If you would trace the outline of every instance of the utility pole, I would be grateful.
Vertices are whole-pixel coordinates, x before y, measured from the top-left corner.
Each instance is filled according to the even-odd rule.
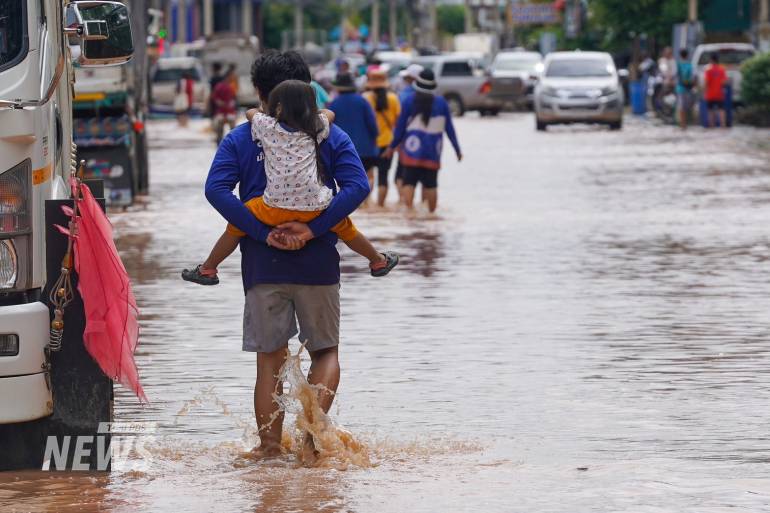
[[[203,32],[205,37],[210,37],[213,33],[213,29],[214,25],[213,20],[213,0],[203,0]]]
[[[263,52],[265,48],[264,43],[264,31],[263,14],[262,10],[263,6],[263,2],[259,2],[255,5],[254,16],[255,30],[255,34],[258,39],[259,51]]]
[[[688,0],[688,20],[691,24],[697,22],[698,18],[698,7],[697,0]]]
[[[372,50],[375,51],[378,49],[380,41],[380,4],[379,0],[373,0],[371,11],[371,38]]]
[[[429,34],[430,46],[438,48],[440,45],[438,39],[438,28],[437,9],[437,5],[436,0],[428,0],[428,14]]]
[[[252,0],[241,0],[241,5],[242,9],[241,13],[242,19],[242,32],[247,36],[252,35],[253,31],[253,19],[252,4]]]
[[[182,42],[186,43],[188,40],[187,11],[188,7],[185,0],[180,0],[178,4],[177,17],[178,27],[177,38],[177,42]]]
[[[465,26],[464,30],[466,33],[470,33],[474,32],[474,25],[475,27],[474,18],[474,13],[472,5],[472,0],[464,0],[465,12],[465,16],[464,18]]]
[[[766,52],[770,51],[770,0],[760,0],[759,11],[759,17],[757,27],[758,34],[757,41],[760,52]]]
[[[507,0],[505,7],[505,46],[510,47],[515,47],[515,28],[513,20],[513,6],[514,0]]]
[[[397,8],[397,0],[389,0],[389,11],[388,15],[389,21],[389,34],[390,44],[393,49],[397,49],[397,17],[398,13]]]
[[[303,35],[304,22],[303,17],[303,0],[295,0],[294,23],[294,48],[300,49],[304,46]]]

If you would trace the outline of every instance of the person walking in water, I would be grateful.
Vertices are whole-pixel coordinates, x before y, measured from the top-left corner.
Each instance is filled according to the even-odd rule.
[[[403,185],[404,191],[404,201],[409,209],[413,208],[415,190],[418,183],[422,183],[424,200],[427,200],[430,213],[437,209],[437,180],[440,167],[444,133],[445,131],[455,151],[458,161],[462,161],[462,153],[457,139],[448,105],[444,98],[435,94],[437,83],[432,70],[426,68],[420,74],[414,84],[415,94],[402,105],[402,111],[398,120],[394,137],[385,156],[390,156],[399,147],[400,160],[404,167]]]
[[[247,234],[240,240],[243,284],[245,292],[243,350],[257,353],[257,375],[254,393],[254,405],[261,443],[253,452],[256,458],[279,456],[283,453],[281,445],[283,417],[272,395],[279,388],[278,373],[287,356],[288,341],[300,331],[311,358],[308,382],[317,387],[319,404],[325,412],[331,407],[340,379],[338,351],[340,314],[340,279],[339,254],[336,249],[337,235],[329,230],[353,212],[369,193],[366,175],[350,138],[336,125],[329,126],[329,136],[319,144],[319,156],[326,178],[325,183],[336,192],[325,210],[309,223],[293,222],[274,228],[260,221],[245,203],[264,194],[267,183],[264,147],[253,142],[250,123],[245,123],[238,126],[222,140],[211,166],[205,188],[206,198],[227,221]],[[272,90],[286,80],[299,80],[309,84],[311,80],[309,69],[298,52],[267,51],[258,57],[252,67],[252,82],[262,102],[267,105]],[[306,436],[303,455],[309,465],[316,456],[312,436]],[[235,187],[239,188],[238,196],[232,193]]]
[[[213,111],[212,122],[215,134],[216,144],[219,144],[223,138],[225,125],[229,126],[230,131],[235,128],[237,115],[237,102],[236,93],[232,86],[232,82],[231,78],[236,74],[232,68],[225,77],[221,78],[217,83],[210,96]]]
[[[414,83],[424,68],[418,64],[411,64],[405,69],[398,73],[402,81],[398,96],[399,102],[402,107],[415,93],[414,87]],[[399,202],[404,203],[403,190],[403,173],[404,167],[399,158],[396,167],[395,182],[399,195]]]
[[[392,141],[395,127],[400,111],[400,103],[397,96],[388,90],[389,86],[386,72],[378,70],[368,73],[367,87],[368,91],[364,93],[364,97],[368,100],[375,113],[379,134],[376,140],[377,151],[380,156],[376,159],[377,177],[377,205],[383,208],[388,192],[388,176],[392,161],[392,157],[385,157],[388,147]]]
[[[252,123],[252,138],[265,149],[266,188],[263,196],[256,197],[246,203],[250,211],[263,223],[274,226],[293,221],[309,222],[318,217],[331,202],[333,190],[325,184],[326,177],[318,157],[320,143],[328,138],[333,115],[332,111],[319,111],[316,104],[316,95],[311,85],[298,80],[287,80],[275,87],[269,95],[266,114],[253,109],[247,112],[247,119]],[[395,253],[379,253],[348,217],[330,229],[353,250],[369,260],[371,275],[377,277],[386,276],[398,262],[399,258]],[[182,273],[183,279],[203,285],[215,285],[219,283],[217,268],[238,246],[245,232],[229,224],[205,261],[193,269],[185,269]]]
[[[689,60],[689,54],[686,48],[680,49],[680,59],[677,63],[676,76],[677,111],[680,127],[683,131],[687,129],[693,106],[694,100],[693,89],[695,84],[692,64]]]
[[[378,133],[378,129],[374,111],[371,105],[357,92],[353,77],[348,72],[337,76],[334,85],[339,94],[328,107],[335,115],[335,124],[349,135],[364,166],[371,189],[373,185],[373,171],[377,164],[379,155],[376,144]]]
[[[710,63],[706,68],[704,74],[704,98],[707,105],[709,116],[708,125],[715,128],[718,116],[720,128],[727,128],[726,112],[725,107],[725,87],[728,81],[728,77],[724,67],[719,62],[719,57],[717,53],[713,52],[710,57]]]

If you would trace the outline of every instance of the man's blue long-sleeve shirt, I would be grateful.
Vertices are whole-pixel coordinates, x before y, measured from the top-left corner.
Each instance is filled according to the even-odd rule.
[[[340,282],[339,255],[336,249],[337,236],[329,229],[354,211],[369,193],[368,181],[360,159],[349,137],[338,127],[332,126],[329,137],[321,144],[321,157],[329,187],[338,189],[329,207],[308,225],[316,237],[299,250],[286,251],[269,247],[265,242],[272,227],[261,222],[242,204],[247,200],[262,195],[266,186],[263,148],[252,140],[249,123],[244,123],[230,132],[220,145],[212,163],[205,186],[206,197],[211,204],[224,218],[247,234],[241,241],[243,286],[246,290],[259,283],[283,284],[330,285]],[[239,192],[238,198],[232,193],[237,184]]]
[[[379,153],[376,143],[378,129],[375,112],[368,101],[362,96],[356,93],[342,93],[326,107],[335,113],[335,119],[334,123],[350,136],[358,154],[361,158],[376,157]]]

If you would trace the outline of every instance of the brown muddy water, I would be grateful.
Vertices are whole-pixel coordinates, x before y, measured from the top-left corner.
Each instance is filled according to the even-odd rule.
[[[770,300],[770,169],[768,133],[741,128],[729,132],[679,131],[632,120],[621,134],[582,126],[536,133],[531,115],[509,115],[494,119],[469,116],[456,123],[467,160],[459,165],[450,158],[440,176],[440,215],[408,217],[396,210],[357,213],[356,222],[378,245],[401,252],[404,263],[385,279],[370,279],[364,261],[343,248],[341,386],[330,418],[348,432],[368,458],[329,468],[298,468],[294,458],[256,464],[239,456],[256,443],[252,401],[255,355],[240,351],[243,297],[237,253],[223,265],[221,286],[205,288],[182,282],[177,273],[205,255],[224,224],[203,198],[202,184],[214,151],[202,123],[178,130],[172,121],[151,123],[152,194],[129,212],[112,214],[120,249],[133,280],[143,319],[138,363],[150,404],[144,407],[123,390],[117,388],[116,421],[154,423],[128,455],[117,455],[111,475],[8,473],[0,475],[1,511],[434,512],[754,512],[770,510],[770,355],[768,343]]]

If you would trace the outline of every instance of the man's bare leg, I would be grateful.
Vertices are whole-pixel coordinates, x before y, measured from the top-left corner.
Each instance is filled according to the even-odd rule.
[[[431,213],[435,212],[437,205],[437,188],[423,188],[422,194],[425,201],[427,201],[429,209]]]
[[[414,208],[414,203],[415,187],[411,185],[405,185],[402,187],[403,197],[403,201],[407,208],[411,210]]]
[[[378,206],[383,207],[384,207],[388,191],[388,186],[385,186],[382,185],[378,186],[378,197],[377,202]]]
[[[287,356],[287,349],[283,348],[270,353],[257,353],[257,378],[254,391],[254,406],[261,444],[258,448],[254,448],[254,455],[259,458],[279,456],[281,452],[282,427],[284,415],[271,395],[275,392],[283,394],[283,383],[278,381],[278,374]]]
[[[311,365],[308,374],[308,382],[312,385],[319,385],[323,388],[318,392],[319,407],[327,414],[333,402],[340,380],[340,369],[338,357],[338,349],[336,346],[330,348],[314,351],[310,353],[311,359]],[[303,462],[312,465],[315,461],[317,456],[311,434],[307,434],[305,440],[302,456]]]
[[[366,170],[367,178],[370,190],[370,191],[373,190],[374,180],[374,168],[370,168]],[[363,205],[364,207],[368,207],[371,194],[367,196],[368,197],[364,200]]]
[[[727,126],[727,122],[726,109],[720,109],[719,111],[720,127],[724,129],[728,128]]]

